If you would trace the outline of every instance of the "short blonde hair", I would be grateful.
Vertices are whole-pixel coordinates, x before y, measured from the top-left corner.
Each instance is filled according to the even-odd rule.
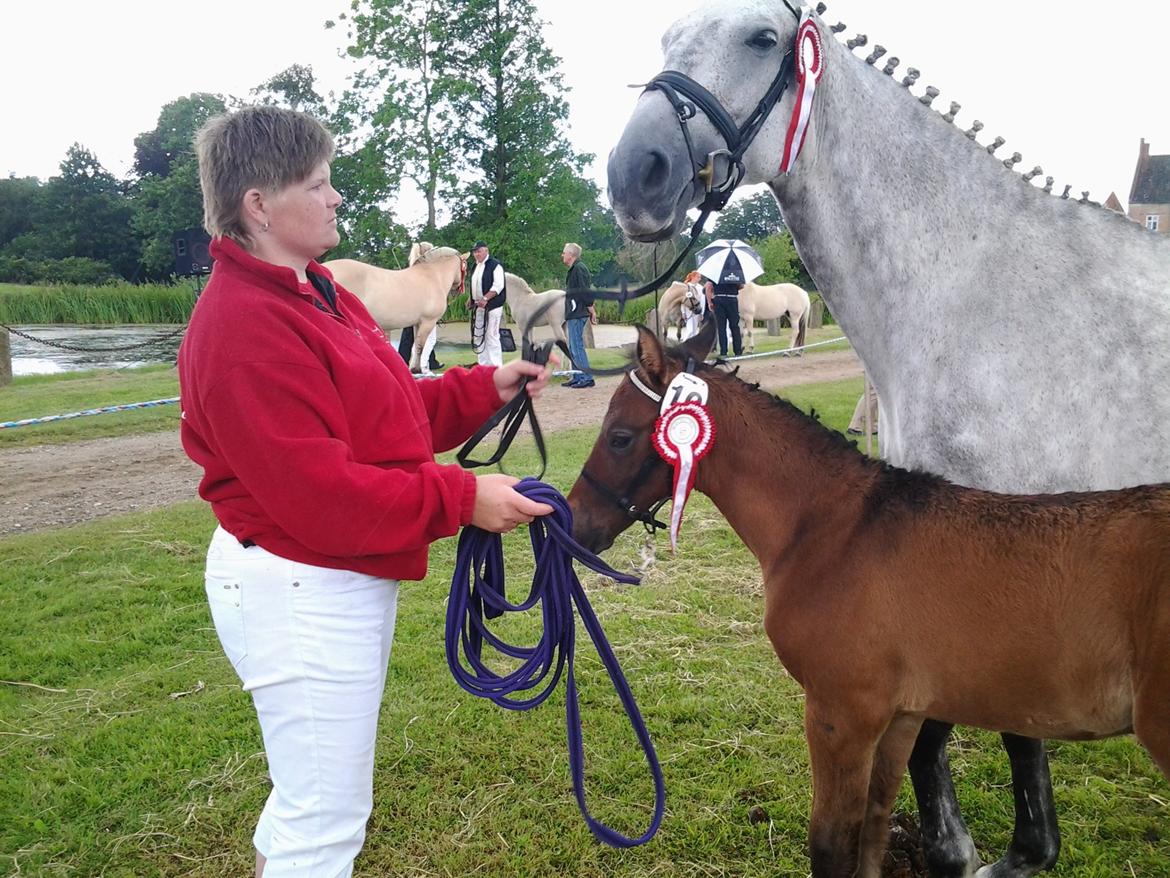
[[[563,250],[564,253],[569,253],[575,260],[581,257],[582,249],[578,243],[565,243]]]
[[[270,106],[254,106],[212,118],[202,126],[195,138],[204,208],[204,227],[212,237],[230,237],[248,249],[252,241],[243,220],[243,196],[252,188],[275,191],[305,179],[323,161],[331,161],[334,151],[333,135],[317,120],[306,113]]]

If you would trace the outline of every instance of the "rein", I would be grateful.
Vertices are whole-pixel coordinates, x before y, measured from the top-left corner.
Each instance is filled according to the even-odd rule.
[[[504,457],[524,420],[528,420],[541,461],[541,467],[537,479],[542,478],[547,466],[547,454],[542,432],[533,407],[533,402],[526,389],[530,376],[523,376],[516,394],[484,423],[462,446],[456,456],[460,465],[468,469],[498,464]],[[534,347],[526,333],[522,341],[522,358],[542,366],[547,363],[554,343],[550,341]],[[502,422],[502,432],[496,449],[487,460],[475,460],[470,457],[472,451]]]
[[[575,559],[596,572],[622,583],[639,584],[640,578],[613,570],[603,560],[572,540],[572,513],[564,496],[548,485],[531,478],[520,481],[515,490],[555,508],[553,513],[533,522],[528,529],[536,563],[529,595],[516,605],[506,599],[501,535],[468,526],[460,536],[446,619],[445,641],[448,666],[461,688],[509,710],[525,710],[543,703],[554,690],[567,665],[566,724],[573,789],[580,810],[592,834],[603,843],[623,849],[650,841],[660,827],[665,805],[665,787],[657,756],[631,691],[572,565]],[[587,807],[584,790],[584,748],[574,663],[575,629],[574,604],[613,683],[643,751],[655,786],[655,805],[650,827],[638,838],[630,838],[593,818]],[[511,645],[489,632],[485,620],[531,608],[540,603],[545,631],[534,647]],[[522,662],[518,668],[500,676],[481,659],[484,643],[501,653]],[[543,685],[539,692],[527,694]]]

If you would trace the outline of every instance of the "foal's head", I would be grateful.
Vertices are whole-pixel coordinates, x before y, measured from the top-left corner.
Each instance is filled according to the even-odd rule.
[[[592,551],[599,552],[609,547],[617,536],[634,522],[641,521],[649,527],[659,506],[671,494],[672,470],[651,445],[651,435],[660,412],[660,402],[650,397],[650,393],[662,396],[674,376],[691,365],[692,371],[711,370],[701,364],[711,351],[715,337],[715,323],[708,323],[699,334],[677,347],[664,348],[652,331],[638,326],[638,341],[630,378],[623,380],[613,395],[598,438],[568,498],[574,515],[574,539]]]

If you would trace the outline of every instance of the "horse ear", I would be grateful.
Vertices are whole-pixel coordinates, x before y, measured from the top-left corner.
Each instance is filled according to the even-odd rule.
[[[699,333],[689,339],[680,346],[690,357],[701,363],[710,356],[714,347],[716,332],[715,320],[708,320],[703,325]]]
[[[660,381],[665,379],[666,359],[661,345],[655,334],[643,325],[637,325],[638,337],[636,347],[636,359],[651,380]]]

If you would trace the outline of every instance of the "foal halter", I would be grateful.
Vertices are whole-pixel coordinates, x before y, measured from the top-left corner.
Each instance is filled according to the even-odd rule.
[[[665,461],[656,453],[648,457],[643,463],[624,492],[620,495],[583,468],[581,474],[582,479],[602,497],[620,507],[630,519],[642,523],[650,537],[654,536],[658,529],[668,529],[669,525],[658,520],[657,516],[660,510],[671,498],[670,493],[641,511],[631,497],[654,469],[659,465],[667,466]],[[662,395],[654,391],[638,377],[636,368],[627,372],[632,384],[642,393],[658,405],[662,402]],[[693,358],[688,358],[685,372],[693,374],[697,364]]]

